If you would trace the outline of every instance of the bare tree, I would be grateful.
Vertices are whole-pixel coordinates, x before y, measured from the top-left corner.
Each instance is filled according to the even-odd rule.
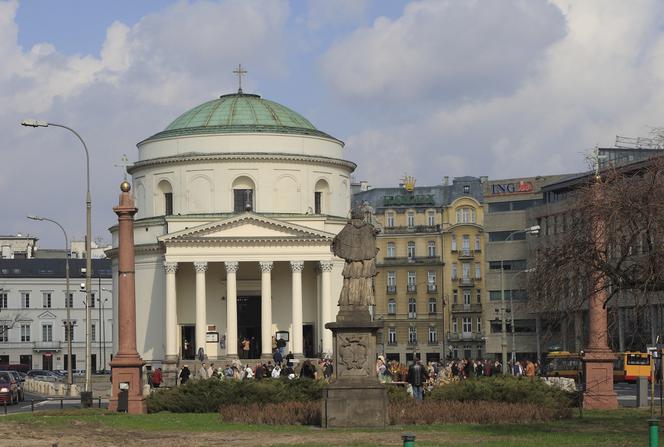
[[[575,189],[569,193],[562,206],[558,206],[555,212],[542,217],[543,230],[535,248],[535,265],[528,284],[533,310],[541,314],[558,315],[583,309],[598,285],[606,292],[605,307],[618,296],[627,297],[636,306],[650,302],[664,290],[664,156],[604,171],[598,181],[591,174]]]

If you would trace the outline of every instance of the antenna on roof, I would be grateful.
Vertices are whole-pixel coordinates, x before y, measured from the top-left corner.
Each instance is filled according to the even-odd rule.
[[[241,85],[242,76],[248,73],[247,72],[247,71],[242,68],[241,64],[239,64],[237,69],[232,72],[235,74],[237,74],[239,83],[238,94],[242,94],[243,93]]]

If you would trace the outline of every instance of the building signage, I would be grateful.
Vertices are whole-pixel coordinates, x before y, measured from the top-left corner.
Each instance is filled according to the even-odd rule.
[[[507,183],[501,183],[503,184],[496,183],[491,185],[492,189],[492,194],[500,194],[523,193],[528,193],[533,191],[534,189],[532,182],[528,181],[517,181],[519,182]]]
[[[384,206],[414,205],[434,205],[434,195],[396,195],[394,196],[384,196],[383,202]]]

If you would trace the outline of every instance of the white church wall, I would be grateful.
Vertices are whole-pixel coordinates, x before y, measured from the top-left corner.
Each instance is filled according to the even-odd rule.
[[[145,361],[161,360],[164,356],[165,343],[164,320],[165,307],[164,309],[165,279],[163,263],[163,257],[160,253],[153,255],[137,255],[135,266],[137,333],[137,349]]]

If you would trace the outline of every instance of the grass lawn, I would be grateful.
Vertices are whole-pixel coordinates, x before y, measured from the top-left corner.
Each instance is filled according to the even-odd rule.
[[[479,425],[469,424],[391,427],[384,430],[357,429],[353,430],[324,430],[316,427],[294,426],[241,425],[221,423],[218,414],[182,414],[164,413],[136,416],[110,413],[100,410],[71,410],[12,415],[0,419],[0,438],[9,445],[23,446],[34,445],[37,439],[64,445],[176,445],[201,446],[227,444],[230,440],[234,446],[265,445],[343,445],[366,446],[401,445],[401,433],[412,432],[417,436],[416,446],[446,445],[451,446],[594,446],[643,446],[648,444],[648,411],[627,409],[614,411],[587,411],[581,419],[577,413],[573,419],[546,423],[531,424]]]

